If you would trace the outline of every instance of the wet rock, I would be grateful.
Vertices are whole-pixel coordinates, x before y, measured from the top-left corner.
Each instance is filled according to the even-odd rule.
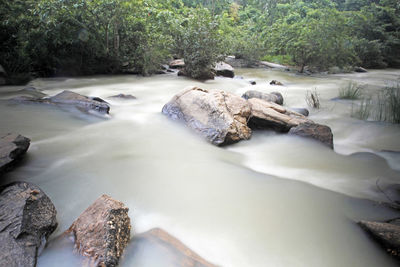
[[[256,98],[271,102],[273,102],[277,104],[282,105],[284,100],[283,101],[283,97],[279,92],[265,93],[254,90],[249,90],[242,95],[242,99],[243,98],[247,100],[252,98]]]
[[[40,188],[34,185],[23,182],[17,182],[5,186],[0,189],[0,266],[14,267],[23,267],[36,266],[38,255],[44,247],[50,234],[57,228],[56,215],[56,210],[50,199],[44,193]]]
[[[169,63],[169,67],[175,69],[179,68],[183,68],[185,67],[185,63],[183,59],[175,59],[177,60],[173,60]]]
[[[300,136],[314,139],[321,142],[326,145],[332,149],[333,149],[333,135],[331,130],[328,126],[315,123],[311,121],[303,123],[302,123],[297,126],[290,129],[289,134],[297,135]]]
[[[52,97],[46,98],[39,98],[23,96],[17,97],[12,99],[12,101],[23,102],[42,103],[47,104],[51,104],[63,107],[63,106],[67,106],[75,107],[81,111],[86,112],[95,111],[102,114],[109,114],[110,107],[108,103],[102,99],[98,97],[89,97],[70,91],[66,90]]]
[[[215,145],[224,145],[234,143],[244,139],[249,139],[251,135],[251,129],[246,125],[251,113],[250,106],[246,100],[233,94],[218,90],[207,90],[196,87],[190,87],[175,96],[162,108],[162,113],[174,120],[183,121],[187,126],[206,138],[210,142]]]
[[[157,260],[155,260],[154,264],[148,264],[152,266],[160,266],[159,263],[162,262],[163,266],[188,267],[217,267],[202,258],[180,241],[163,230],[158,228],[156,228],[142,234],[135,236],[132,246],[128,249],[131,250],[134,255],[133,257],[140,258],[140,254],[147,250],[151,250],[152,255],[156,255]],[[145,259],[151,262],[147,255],[142,256],[147,258]]]
[[[225,58],[224,62],[225,62],[235,68],[242,68],[249,67],[253,67],[255,66],[254,62],[246,59],[241,58],[237,58],[234,56],[229,56]]]
[[[90,206],[86,209],[70,227],[66,233],[73,233],[76,248],[80,254],[88,257],[95,262],[97,266],[104,266],[109,267],[117,265],[122,254],[130,239],[130,219],[128,216],[128,209],[123,203],[113,199],[107,195],[103,195]]]
[[[355,67],[354,70],[355,72],[364,73],[368,72],[365,68],[359,67]]]
[[[394,220],[396,221],[387,223],[389,222],[381,223],[383,222],[361,221],[358,223],[366,232],[370,234],[372,238],[378,242],[389,254],[399,259],[400,259],[400,226],[398,225],[398,221]]]
[[[254,80],[249,80],[249,83],[252,85],[256,85],[256,81]]]
[[[132,100],[136,99],[136,97],[132,95],[128,94],[122,94],[122,93],[117,95],[111,96],[109,97],[114,98],[116,98],[128,100]]]
[[[248,100],[251,107],[251,115],[250,119],[248,123],[249,127],[253,129],[270,129],[275,130],[279,132],[288,132],[292,128],[309,121],[306,117],[298,113],[289,110],[275,103],[267,101],[257,98],[252,98]]]
[[[270,83],[270,85],[277,85],[282,86],[284,85],[280,82],[276,80],[272,80]]]
[[[232,78],[235,76],[234,73],[234,68],[230,65],[224,62],[218,62],[215,67],[214,69],[215,69],[217,76],[220,76]]]
[[[86,96],[75,93],[71,91],[66,90],[54,96],[47,99],[50,103],[56,104],[67,105],[72,105],[82,109],[87,112],[92,110],[101,113],[108,114],[110,108],[108,104],[103,100],[99,98],[90,98]]]
[[[22,158],[28,149],[30,145],[30,139],[15,133],[9,133],[0,137],[0,175],[10,170],[16,166],[16,165]]]
[[[309,116],[309,110],[305,108],[290,108],[290,110],[298,113],[303,115],[307,117]]]

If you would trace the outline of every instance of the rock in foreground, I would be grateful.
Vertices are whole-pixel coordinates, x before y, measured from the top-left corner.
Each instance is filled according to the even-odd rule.
[[[28,149],[30,145],[30,139],[27,138],[18,134],[13,133],[9,133],[0,137],[0,175],[12,169],[22,158]]]
[[[186,125],[202,135],[209,141],[215,145],[224,145],[234,143],[244,139],[249,139],[251,135],[251,129],[247,126],[247,122],[250,116],[251,112],[250,106],[246,100],[238,96],[219,90],[207,90],[196,87],[191,87],[172,97],[171,101],[166,104],[162,109],[162,113],[174,120],[183,121]]]
[[[253,129],[270,129],[275,130],[279,132],[287,132],[293,127],[295,127],[302,123],[310,121],[306,117],[298,113],[289,110],[275,103],[266,101],[258,98],[252,98],[248,100],[251,106],[251,116],[248,125]]]
[[[101,195],[91,206],[87,208],[69,228],[67,233],[73,233],[75,240],[75,245],[80,254],[90,257],[98,266],[105,266],[109,267],[117,265],[122,254],[130,239],[130,219],[128,216],[128,208],[121,202],[117,201],[106,195]]]
[[[217,75],[218,76],[220,76],[232,78],[235,76],[234,73],[234,68],[230,65],[224,62],[218,62],[214,68]]]
[[[0,266],[14,267],[23,267],[36,266],[37,257],[45,245],[47,240],[50,235],[57,227],[56,216],[56,210],[50,199],[45,195],[41,189],[34,185],[23,182],[17,182],[8,185],[0,189]]]
[[[398,224],[392,223],[373,222],[369,221],[362,221],[358,224],[375,239],[378,243],[382,245],[389,254],[400,259],[400,227]]]
[[[241,97],[247,100],[252,98],[256,98],[275,103],[281,105],[283,104],[283,98],[282,94],[278,92],[266,93],[261,92],[254,90],[248,90],[250,91],[246,91]]]
[[[303,123],[299,125],[296,127],[290,129],[289,134],[297,135],[303,137],[312,138],[323,143],[324,144],[333,149],[333,135],[331,130],[330,127],[326,126],[327,125],[322,125],[308,121],[310,122]]]
[[[135,255],[134,258],[146,257],[146,263],[149,262],[151,266],[179,267],[217,267],[202,258],[180,241],[163,230],[158,228],[156,228],[142,234],[135,236],[131,249],[132,249],[131,253]],[[144,254],[146,250],[151,250],[152,254],[156,259],[148,259],[148,254]],[[140,255],[142,253],[145,255]]]

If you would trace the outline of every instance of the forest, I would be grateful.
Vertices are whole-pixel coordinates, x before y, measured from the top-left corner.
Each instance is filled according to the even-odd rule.
[[[157,72],[162,64],[173,58],[184,57],[189,69],[189,75],[195,78],[203,71],[211,66],[222,57],[230,55],[249,60],[264,60],[298,67],[301,73],[305,67],[317,71],[327,71],[334,66],[344,72],[354,66],[370,68],[400,67],[400,2],[396,0],[254,0],[243,1],[237,0],[98,0],[2,0],[0,4],[1,23],[0,27],[1,37],[0,63],[7,74],[6,78],[9,84],[23,83],[32,78],[67,75],[83,75],[120,73],[125,68],[136,74],[149,75]]]

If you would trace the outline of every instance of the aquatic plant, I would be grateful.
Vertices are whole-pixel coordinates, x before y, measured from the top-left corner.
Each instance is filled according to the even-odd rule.
[[[364,86],[352,81],[351,81],[339,88],[339,98],[342,99],[349,99],[353,100],[356,99],[360,99],[362,95],[362,90],[364,87]]]
[[[356,108],[354,107],[354,103],[352,103],[352,105],[351,116],[358,119],[363,120],[367,120],[369,117],[371,113],[372,109],[373,106],[371,97],[367,98],[363,98],[360,103],[360,105]]]
[[[316,88],[312,91],[308,90],[306,94],[306,102],[310,107],[318,109],[321,107],[320,104],[319,95]]]

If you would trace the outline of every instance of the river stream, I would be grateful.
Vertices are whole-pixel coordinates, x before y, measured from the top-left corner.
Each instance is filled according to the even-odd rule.
[[[238,69],[235,74],[244,78],[217,78],[213,81],[199,82],[172,74],[142,77],[132,75],[73,78],[37,79],[28,84],[51,96],[67,89],[84,95],[101,97],[112,105],[108,118],[61,110],[54,106],[14,103],[6,99],[31,93],[18,86],[0,87],[0,120],[2,132],[17,132],[32,139],[31,145],[23,165],[4,177],[1,184],[19,180],[31,182],[42,188],[55,204],[59,226],[38,261],[38,266],[79,266],[81,258],[72,251],[72,242],[57,242],[58,238],[85,209],[102,194],[107,194],[129,206],[133,229],[132,236],[155,227],[162,228],[176,237],[208,261],[225,267],[292,266],[333,266],[397,266],[395,262],[360,229],[356,222],[361,219],[382,220],[397,216],[394,212],[371,201],[388,201],[382,190],[390,197],[395,198],[396,185],[400,184],[400,126],[387,123],[359,120],[350,116],[353,103],[347,100],[330,100],[338,95],[338,87],[351,80],[366,84],[366,90],[374,91],[389,83],[399,81],[400,70],[382,70],[359,74],[345,74],[314,77],[263,69]],[[250,140],[222,148],[211,145],[187,128],[161,114],[161,109],[174,95],[191,84],[207,89],[221,89],[240,95],[247,90],[278,91],[282,93],[287,107],[307,107],[305,96],[307,91],[316,89],[320,96],[321,106],[320,110],[310,109],[310,120],[332,127],[335,151],[315,142],[302,138],[266,131],[255,132]],[[138,252],[128,247],[119,266],[171,266],[147,246]],[[109,97],[121,93],[135,95],[137,100],[114,99]],[[272,78],[281,81],[285,86],[268,85]],[[251,86],[247,79],[255,79],[258,85]]]

